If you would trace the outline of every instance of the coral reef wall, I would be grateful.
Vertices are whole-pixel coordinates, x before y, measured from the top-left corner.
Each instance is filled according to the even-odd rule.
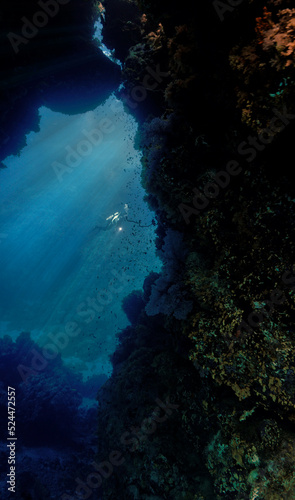
[[[139,499],[291,499],[295,497],[295,416],[294,241],[294,187],[291,182],[293,145],[295,129],[295,85],[294,66],[295,12],[289,0],[225,2],[183,2],[178,8],[171,2],[142,1],[137,3],[141,15],[135,43],[130,46],[123,63],[124,89],[120,92],[127,108],[141,120],[137,143],[143,154],[142,180],[151,207],[156,210],[158,225],[157,247],[164,264],[162,274],[147,277],[143,301],[133,302],[133,307],[142,307],[136,323],[120,334],[120,346],[113,357],[114,374],[98,397],[100,404],[99,427],[100,457],[114,447],[124,446],[125,461],[103,486],[103,498]],[[149,433],[145,423],[136,429],[144,419],[156,423],[154,406],[156,398],[173,402],[178,408],[172,411],[164,426]],[[121,34],[113,38],[113,48],[119,49]],[[120,31],[127,30],[129,25],[124,21]],[[106,22],[105,33],[114,31]],[[114,10],[118,2],[107,0]]]

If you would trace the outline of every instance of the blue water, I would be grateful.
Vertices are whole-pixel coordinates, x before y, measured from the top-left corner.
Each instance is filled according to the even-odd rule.
[[[64,331],[68,322],[75,322],[81,332],[61,351],[65,363],[86,375],[98,373],[110,374],[111,368],[109,357],[116,347],[116,332],[129,323],[121,308],[122,298],[135,289],[142,289],[143,280],[150,271],[160,271],[161,263],[155,255],[153,216],[143,199],[145,193],[140,183],[140,155],[134,148],[134,138],[137,128],[135,120],[123,110],[123,104],[112,95],[103,105],[92,111],[81,115],[67,116],[52,111],[44,107],[40,108],[40,132],[27,135],[27,146],[15,157],[9,157],[4,162],[8,168],[0,171],[0,194],[1,200],[0,225],[0,263],[2,274],[0,297],[0,337],[8,333],[14,340],[23,331],[30,331],[33,339],[41,346],[47,345],[51,336]]]

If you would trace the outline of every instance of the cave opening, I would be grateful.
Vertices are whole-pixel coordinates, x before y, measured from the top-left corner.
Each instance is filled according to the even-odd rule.
[[[92,111],[77,115],[63,115],[44,107],[40,108],[40,132],[27,135],[27,146],[16,156],[6,158],[5,163],[8,168],[1,171],[1,193],[4,209],[1,215],[1,261],[4,277],[1,293],[1,335],[10,333],[15,339],[19,331],[31,331],[32,337],[42,347],[52,343],[52,339],[60,333],[68,322],[76,322],[82,332],[63,349],[62,356],[70,365],[87,374],[110,373],[111,367],[108,357],[113,353],[116,343],[115,333],[118,327],[123,328],[129,323],[121,308],[121,300],[134,289],[141,289],[148,272],[160,270],[160,260],[155,256],[153,214],[144,201],[144,192],[140,180],[140,153],[133,148],[138,123],[124,109],[123,103],[112,94],[103,104]]]

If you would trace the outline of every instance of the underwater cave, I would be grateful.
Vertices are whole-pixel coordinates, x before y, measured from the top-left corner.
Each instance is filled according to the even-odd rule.
[[[5,0],[0,10],[1,43],[0,96],[0,269],[0,418],[2,431],[0,492],[3,499],[30,500],[277,500],[295,498],[295,400],[294,209],[295,197],[290,164],[295,126],[295,10],[289,0],[238,2],[194,2],[187,0],[180,6],[166,1],[138,0]]]

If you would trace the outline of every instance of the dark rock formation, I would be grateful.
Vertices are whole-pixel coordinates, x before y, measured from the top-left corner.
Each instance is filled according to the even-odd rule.
[[[235,2],[193,2],[186,0],[178,6],[168,1],[142,0],[138,3],[108,0],[104,31],[106,40],[122,60],[124,87],[120,94],[126,106],[140,121],[137,143],[143,154],[142,178],[150,205],[156,212],[158,224],[157,248],[163,259],[163,273],[149,276],[144,285],[144,294],[126,299],[124,306],[132,322],[119,336],[119,347],[112,357],[114,374],[99,392],[98,461],[105,461],[115,449],[125,459],[102,484],[103,499],[142,500],[221,499],[236,500],[291,499],[295,497],[294,288],[294,195],[289,158],[292,154],[295,119],[294,99],[295,13],[290,0],[259,0]],[[75,95],[85,89],[84,108],[101,101],[118,77],[118,70],[95,53],[90,41],[92,19],[86,3],[72,0],[75,8],[65,5],[64,17],[56,17],[27,44],[20,45],[19,53],[6,56],[4,68],[2,135],[6,153],[16,150],[16,143],[23,144],[23,132],[37,127],[36,109],[42,102],[55,109],[71,112],[83,109],[75,104]],[[34,15],[35,4],[30,4],[29,10],[17,4],[16,11],[21,14],[12,18],[13,6],[4,9],[10,31],[21,31],[20,17]],[[10,113],[14,113],[14,141],[12,135]]]
[[[29,0],[25,2],[11,1],[1,6],[1,60],[0,107],[1,111],[0,124],[0,160],[11,154],[16,154],[25,144],[25,134],[39,129],[38,108],[42,105],[67,114],[78,113],[92,109],[101,103],[118,86],[120,79],[120,68],[103,55],[92,41],[94,29],[94,20],[99,16],[92,3],[81,0],[70,0],[61,2]]]
[[[121,61],[125,60],[129,49],[141,41],[141,33],[142,29],[141,14],[136,2],[133,0],[119,0],[115,1],[104,0],[103,4],[105,8],[105,15],[103,33],[104,42],[108,48],[115,49],[115,56]]]
[[[294,454],[295,450],[294,347],[294,190],[288,158],[292,153],[295,124],[294,94],[295,12],[289,0],[241,2],[236,7],[224,2],[183,2],[177,9],[172,2],[142,1],[138,3],[151,30],[142,32],[142,39],[130,48],[124,63],[125,103],[141,122],[137,145],[143,152],[143,181],[152,208],[156,210],[159,227],[158,248],[163,250],[164,274],[151,277],[145,287],[146,312],[152,308],[156,315],[147,317],[142,313],[137,324],[128,330],[113,358],[115,374],[103,389],[100,416],[108,431],[101,439],[103,453],[115,443],[114,435],[141,423],[145,413],[150,415],[155,395],[172,398],[175,391],[183,395],[178,411],[182,412],[181,425],[174,413],[164,430],[160,446],[156,433],[145,439],[133,437],[139,441],[131,466],[128,458],[112,484],[105,483],[103,498],[142,499],[201,499],[216,498],[238,499],[293,498],[295,494]],[[164,277],[170,257],[163,244],[167,231],[172,229],[184,235],[186,253],[180,274],[169,272],[169,284]],[[185,315],[177,318],[162,297],[169,297],[169,290],[175,293],[170,306],[181,291],[184,305],[188,296],[193,305]],[[158,85],[152,87],[148,68],[153,68],[158,77]],[[202,470],[203,483],[198,480],[200,455],[207,471]],[[178,451],[179,438],[184,443],[183,452]],[[150,84],[145,93],[142,89],[144,80]],[[178,431],[173,428],[172,420],[177,421]],[[162,291],[155,301],[155,290]],[[197,405],[191,413],[191,403]],[[166,347],[162,343],[170,337]],[[177,258],[172,266],[178,267]]]

